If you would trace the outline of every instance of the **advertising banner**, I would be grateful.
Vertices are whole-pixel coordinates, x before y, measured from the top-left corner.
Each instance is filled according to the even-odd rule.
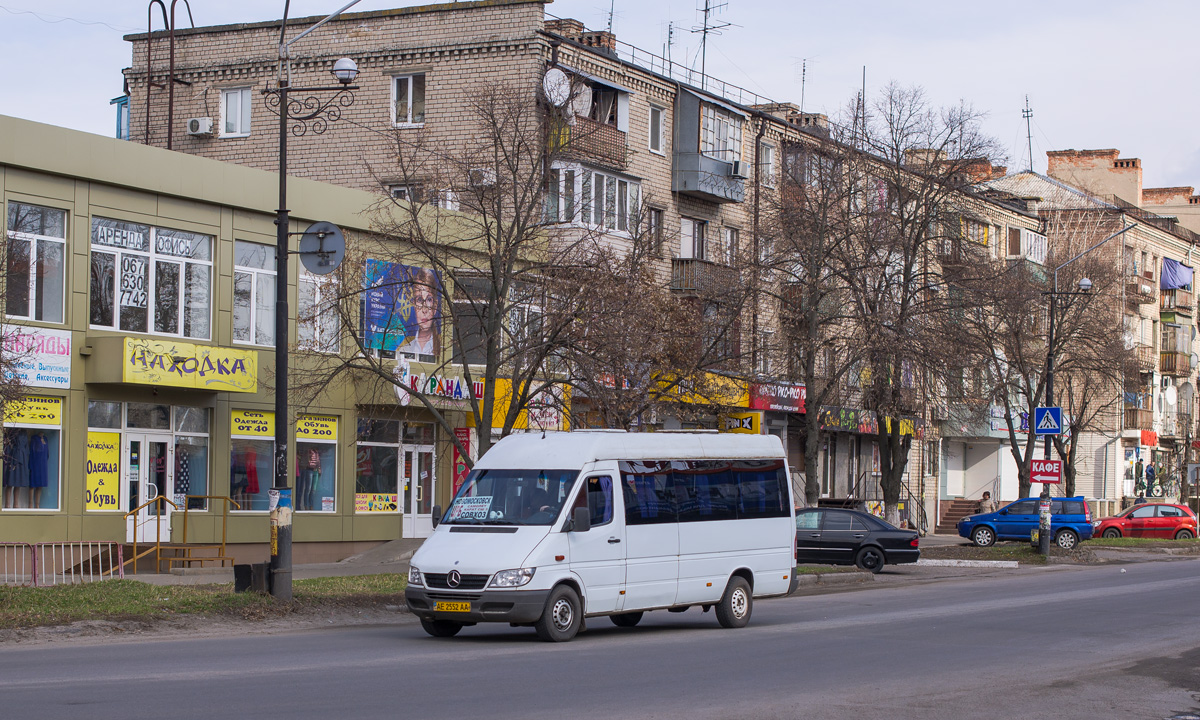
[[[85,471],[85,510],[90,511],[104,510],[119,511],[119,473],[121,448],[119,432],[88,432]]]
[[[762,412],[745,412],[743,413],[731,413],[724,415],[720,418],[719,428],[720,432],[744,434],[762,434]]]
[[[469,472],[469,468],[465,458],[461,455],[457,445],[453,445],[453,455],[452,496],[456,495],[459,489],[464,482]],[[455,428],[455,437],[470,453],[471,441],[471,433],[470,428]]]
[[[161,341],[144,338],[125,337],[124,342],[123,367],[123,381],[129,383],[232,392],[257,393],[257,351],[199,345],[176,341]]]
[[[31,328],[5,325],[3,338],[4,352],[11,361],[4,374],[6,380],[18,379],[24,387],[70,388],[71,383],[71,332],[39,328]]]
[[[367,260],[364,268],[366,285],[364,315],[365,330],[364,345],[373,349],[421,355],[435,356],[440,352],[442,321],[441,305],[442,287],[439,274],[429,269],[376,260]]]
[[[390,512],[395,513],[398,509],[398,494],[376,493],[356,493],[355,498],[355,513],[383,512]]]

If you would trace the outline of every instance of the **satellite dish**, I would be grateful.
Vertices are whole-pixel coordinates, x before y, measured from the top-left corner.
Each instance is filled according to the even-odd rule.
[[[570,100],[571,92],[571,83],[566,73],[561,68],[553,67],[545,72],[543,79],[543,90],[548,101],[555,107],[563,107]]]
[[[299,252],[302,264],[309,272],[319,275],[329,274],[339,267],[345,255],[345,239],[339,228],[332,223],[321,221],[313,224],[304,232],[299,242]]]
[[[1164,392],[1164,397],[1168,405],[1173,405],[1177,402],[1178,392],[1176,386],[1172,385],[1167,387]]]

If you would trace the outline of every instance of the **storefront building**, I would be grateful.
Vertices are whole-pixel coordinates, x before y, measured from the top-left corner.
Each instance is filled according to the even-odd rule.
[[[0,116],[0,184],[6,223],[5,349],[24,388],[24,400],[9,406],[4,422],[3,492],[0,496],[0,540],[21,542],[185,540],[192,543],[219,542],[227,502],[229,551],[240,563],[267,558],[268,492],[274,478],[274,317],[276,176],[267,172]],[[339,559],[384,541],[427,534],[432,528],[432,507],[450,498],[455,468],[465,468],[446,434],[423,406],[406,404],[397,392],[372,396],[344,381],[323,393],[321,402],[293,409],[289,463],[295,498],[294,550],[297,563]],[[370,230],[362,213],[376,199],[372,194],[293,178],[288,184],[296,232],[319,220],[334,222],[348,234]],[[292,263],[290,308],[302,318],[315,283]],[[441,377],[449,422],[466,429],[461,387]],[[288,344],[312,342],[323,330],[292,321]],[[412,375],[423,383],[428,359],[415,355]]]

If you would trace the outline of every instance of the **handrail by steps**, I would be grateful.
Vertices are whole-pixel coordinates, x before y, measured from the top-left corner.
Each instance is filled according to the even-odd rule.
[[[161,550],[161,536],[162,524],[159,520],[165,511],[165,507],[160,504],[166,502],[178,511],[178,506],[165,496],[160,495],[143,503],[136,508],[123,515],[127,520],[131,515],[136,516],[143,509],[153,504],[159,504],[158,511],[155,516],[156,526],[156,540],[153,548],[148,548],[144,553],[138,554],[138,528],[147,521],[135,522],[132,544],[133,548],[132,557],[123,564],[131,564],[133,574],[137,573],[137,560],[154,552],[156,559],[155,569],[156,573],[161,566],[162,555]]]
[[[224,500],[222,516],[222,532],[220,548],[220,556],[225,557],[226,544],[227,540],[227,523],[230,503],[237,509],[241,509],[240,504],[227,496],[213,495],[186,495],[187,501],[194,499],[217,500]],[[190,502],[186,502],[183,512],[183,519],[182,542],[186,545],[188,542],[188,515]]]

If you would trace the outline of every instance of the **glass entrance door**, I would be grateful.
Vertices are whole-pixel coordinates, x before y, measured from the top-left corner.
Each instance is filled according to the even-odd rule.
[[[126,511],[141,507],[137,514],[127,518],[127,541],[152,542],[160,539],[170,541],[170,518],[172,507],[164,501],[140,507],[160,495],[170,499],[172,492],[172,451],[169,437],[139,434],[125,434],[123,443],[122,466],[125,482]]]
[[[432,507],[435,489],[434,470],[434,452],[432,446],[406,446],[403,451],[404,459],[402,480],[404,504],[403,538],[420,538],[427,537],[433,532]]]

